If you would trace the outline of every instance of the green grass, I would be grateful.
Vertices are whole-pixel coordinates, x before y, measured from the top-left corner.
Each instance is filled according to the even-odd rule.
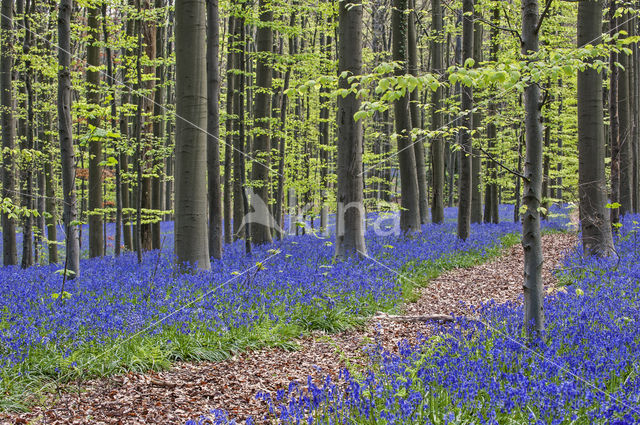
[[[14,411],[27,409],[31,405],[45,402],[46,395],[61,390],[70,391],[74,383],[93,378],[122,374],[130,371],[141,372],[167,369],[175,361],[220,361],[231,357],[238,352],[276,346],[288,350],[298,349],[297,338],[315,331],[334,333],[363,325],[363,316],[372,315],[379,311],[394,312],[399,306],[397,302],[366,300],[359,308],[359,316],[354,316],[349,306],[305,306],[298,309],[289,323],[275,322],[265,319],[249,328],[243,327],[220,333],[198,329],[197,324],[192,324],[188,335],[174,328],[167,327],[156,335],[140,335],[128,340],[117,339],[101,345],[81,345],[65,358],[54,345],[33,350],[25,362],[10,368],[3,369],[0,387],[0,410]],[[507,234],[493,246],[481,251],[464,252],[417,264],[408,264],[403,270],[410,279],[398,278],[402,290],[404,303],[415,300],[418,295],[417,288],[427,286],[429,281],[452,269],[477,265],[498,257],[506,249],[518,243],[520,238],[519,234]]]

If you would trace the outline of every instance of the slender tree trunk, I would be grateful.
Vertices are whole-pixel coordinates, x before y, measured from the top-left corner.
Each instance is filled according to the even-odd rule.
[[[70,27],[72,6],[72,0],[61,0],[59,5],[58,18],[58,64],[59,68],[58,75],[58,124],[62,163],[62,173],[64,208],[63,220],[66,231],[66,254],[65,267],[69,272],[69,278],[75,278],[79,273],[79,245],[78,228],[75,224],[77,217],[75,182],[76,175],[71,113],[72,100],[71,93],[71,76],[70,71],[71,53],[71,31]]]
[[[273,53],[273,36],[271,28],[273,17],[271,0],[259,0],[259,17],[261,24],[257,30],[256,42],[257,52],[256,83],[254,121],[258,132],[255,137],[253,150],[254,156],[252,178],[255,189],[252,198],[252,203],[256,217],[251,226],[251,240],[256,244],[270,243],[272,239],[271,232],[274,224],[268,207],[270,203],[269,184],[269,173],[271,142],[270,137],[272,71],[269,64]],[[268,208],[260,208],[261,203]]]
[[[118,117],[118,113],[116,104],[117,92],[113,66],[112,50],[109,43],[109,36],[107,22],[107,5],[103,4],[101,8],[102,16],[102,24],[103,38],[105,41],[105,51],[107,67],[107,82],[110,88],[112,98],[110,102],[111,106],[111,116],[110,120],[111,128],[116,132],[116,120]],[[122,233],[122,223],[123,219],[122,212],[122,175],[121,164],[119,158],[121,150],[117,140],[114,147],[115,157],[119,159],[116,164],[115,175],[116,214],[115,224],[114,247],[114,252],[115,256],[121,255]]]
[[[126,178],[122,179],[120,192],[123,214],[123,242],[126,250],[133,251],[134,248],[132,230],[132,217],[130,211],[131,207],[130,196],[129,159],[126,152],[119,152],[119,164],[120,172],[125,174]],[[129,104],[131,97],[130,83],[127,77],[129,71],[129,67],[126,60],[121,72],[121,78],[125,85],[121,93],[121,103],[122,107],[119,116],[119,127],[121,139],[124,143],[130,143],[129,120],[125,105]],[[134,24],[132,19],[128,19],[126,26],[126,33],[129,38],[133,35]],[[121,53],[124,57],[130,53],[130,49],[123,48]]]
[[[207,158],[207,134],[200,129],[207,128],[207,105],[205,97],[207,81],[206,64],[206,21],[205,0],[176,0],[176,29],[175,33],[176,53],[176,110],[178,119],[176,123],[175,226],[175,253],[179,264],[189,264],[205,270],[210,270],[210,261],[208,245],[206,180]]]
[[[52,170],[52,163],[53,159],[51,156],[48,161],[45,162],[45,187],[46,205],[45,207],[48,214],[46,218],[47,231],[48,247],[49,263],[52,264],[58,263],[57,227],[56,226],[57,217],[55,191],[54,181],[55,177]],[[46,136],[49,140],[51,143],[50,136]]]
[[[244,159],[244,145],[245,141],[244,134],[244,76],[241,71],[240,73],[235,74],[234,97],[234,121],[233,166],[233,221],[234,239],[242,239],[245,235],[249,236],[246,227],[241,227],[245,212],[244,208],[242,183],[244,180],[242,173]],[[244,19],[241,17],[235,17],[235,29],[234,46],[236,51],[235,66],[235,71],[244,70],[245,66],[244,53],[245,47],[244,26]]]
[[[23,95],[20,100],[20,109],[27,113],[19,118],[18,133],[21,139],[20,148],[24,151],[30,151],[33,147],[33,99],[32,76],[29,54],[31,45],[30,18],[30,0],[26,0],[26,4],[22,1],[18,1],[16,7],[16,13],[19,18],[18,25],[25,28],[22,50],[23,54],[24,70],[19,74],[23,84]],[[21,204],[24,209],[33,210],[33,164],[21,155],[19,163],[20,167],[21,189]],[[33,217],[28,213],[22,219],[22,226],[23,234],[21,268],[27,268],[34,264],[33,235]]]
[[[425,150],[421,134],[413,144],[416,167],[418,190],[419,215],[421,224],[426,224],[429,220],[428,196],[427,183],[427,176]],[[416,12],[415,0],[409,0],[409,9],[407,31],[408,61],[408,73],[414,76],[418,76],[418,69],[416,23]],[[410,94],[410,108],[411,124],[413,128],[418,127],[420,122],[419,99],[420,94],[416,88]]]
[[[152,149],[154,156],[152,160],[154,171],[154,175],[151,179],[151,206],[158,214],[163,208],[162,184],[164,165],[164,156],[156,153],[164,144],[164,97],[165,65],[160,65],[155,67],[155,75],[157,82],[154,88],[153,117],[153,143],[156,149]],[[152,246],[153,249],[161,249],[162,245],[161,228],[162,215],[158,215],[157,219],[151,224]],[[155,56],[159,61],[164,59],[164,44],[165,34],[164,25],[162,24],[155,28],[156,36],[156,46]],[[155,8],[160,9],[164,7],[164,0],[155,0]]]
[[[104,243],[102,229],[103,222],[102,213],[97,210],[103,209],[102,187],[103,183],[102,156],[103,152],[102,141],[100,137],[90,137],[89,142],[89,170],[88,195],[89,199],[88,210],[89,234],[89,257],[100,257],[104,255],[103,248]],[[98,7],[88,7],[87,69],[86,73],[87,93],[87,102],[90,106],[91,113],[88,119],[89,131],[93,132],[100,127],[100,74],[98,70],[101,63],[100,58],[99,11]]]
[[[230,15],[228,23],[228,34],[227,41],[228,45],[227,62],[226,110],[226,116],[225,127],[226,131],[225,140],[224,191],[223,207],[224,211],[224,235],[225,243],[230,244],[233,240],[233,236],[231,224],[232,212],[232,197],[233,179],[232,170],[234,133],[234,120],[232,116],[234,112],[234,107],[235,75],[232,71],[238,66],[234,63],[236,56],[233,51],[235,36],[235,17]]]
[[[152,147],[152,141],[154,134],[154,127],[152,118],[154,109],[153,98],[153,94],[155,90],[155,79],[148,79],[141,84],[149,95],[142,97],[142,106],[144,114],[142,118],[142,132],[140,141],[141,145],[141,152],[139,165],[142,170],[141,185],[138,192],[140,196],[139,202],[141,209],[152,210],[152,179],[148,174],[155,159],[149,156],[154,154]],[[156,53],[157,49],[156,44],[157,39],[156,34],[157,21],[148,17],[148,12],[151,8],[150,4],[150,0],[137,0],[142,2],[143,18],[141,25],[146,56],[149,61],[154,61],[156,58]],[[139,223],[140,226],[141,248],[144,252],[153,249],[153,226],[146,216],[145,222]],[[147,75],[155,75],[155,65],[152,63],[144,66],[143,72]]]
[[[482,208],[482,193],[481,189],[482,183],[482,172],[481,168],[482,162],[480,148],[472,147],[472,185],[471,208],[471,223],[481,223],[483,219]],[[473,58],[475,62],[475,67],[478,67],[483,58],[482,52],[483,32],[483,26],[480,20],[477,12],[475,12],[473,54]],[[473,115],[473,125],[474,131],[478,132],[482,122],[482,113],[479,108]]]
[[[2,129],[2,144],[4,152],[2,166],[2,176],[3,180],[1,197],[16,200],[15,186],[15,171],[13,151],[15,143],[15,124],[13,116],[13,98],[12,79],[13,57],[13,0],[2,0],[0,21],[2,34],[1,45],[0,78],[0,102],[2,107],[0,111],[2,119],[1,125]],[[6,212],[1,213],[3,245],[3,266],[17,265],[16,221]]]
[[[338,176],[335,256],[339,259],[367,254],[364,236],[364,221],[362,158],[363,131],[361,121],[354,121],[354,114],[360,109],[360,101],[353,92],[344,97],[338,95],[337,102],[338,146],[337,171]],[[362,65],[362,25],[363,9],[361,0],[354,0],[348,8],[344,1],[339,3],[338,52],[338,74],[346,73],[348,78],[339,78],[339,88],[350,88],[349,77],[361,75]]]
[[[605,151],[602,91],[602,74],[592,68],[588,68],[578,73],[578,132],[580,217],[584,252],[588,255],[608,256],[614,253],[612,231],[608,212],[606,208],[607,200],[607,193],[605,171]],[[603,0],[578,2],[578,25],[577,46],[581,47],[587,44],[597,44],[601,38]]]
[[[630,58],[627,54],[623,53],[619,55],[618,60],[622,67],[618,71],[618,105],[619,127],[619,172],[620,174],[619,183],[620,215],[632,212],[632,184],[633,180],[632,147],[632,132],[630,96],[631,89],[629,83]],[[618,31],[624,30],[628,32],[628,22],[620,26]],[[628,19],[627,15],[623,15],[620,19],[624,20]]]
[[[488,161],[487,166],[490,179],[486,186],[485,209],[484,222],[499,223],[499,210],[497,176],[497,165],[492,161]],[[489,152],[493,155],[496,153],[492,150],[497,146],[497,130],[495,120],[498,114],[495,100],[491,99],[489,103],[488,112],[487,135]],[[498,28],[500,21],[500,7],[493,7],[492,21],[493,25],[490,38],[491,38],[490,59],[493,63],[497,63],[498,58],[499,40],[499,33]]]
[[[287,233],[284,230],[284,194],[285,172],[286,136],[286,124],[288,96],[283,94],[289,87],[291,72],[291,67],[286,68],[282,92],[280,108],[280,130],[281,134],[279,142],[278,165],[277,197],[274,215],[275,221],[283,231],[277,233],[277,238],[280,239]],[[289,37],[289,56],[293,56],[296,52],[296,45],[294,37]],[[295,24],[296,16],[294,11],[290,16],[290,25],[292,28]]]
[[[548,122],[544,129],[544,138],[543,161],[543,174],[542,197],[542,206],[544,211],[542,215],[545,220],[548,218],[549,209],[551,204],[550,201],[551,196],[550,191],[550,160],[551,138],[551,122]]]
[[[406,93],[394,102],[394,108],[397,138],[401,188],[401,202],[400,223],[401,229],[405,234],[420,231],[420,216],[419,195],[415,153],[411,140],[412,127],[410,109],[410,93]],[[400,67],[395,70],[395,75],[402,77],[408,74],[408,45],[407,41],[408,31],[408,21],[407,16],[408,0],[393,0],[392,16],[393,60],[400,63]]]
[[[431,153],[433,181],[432,223],[444,223],[444,195],[445,175],[444,171],[445,167],[444,145],[442,135],[437,133],[432,140]],[[443,24],[443,12],[441,0],[432,0],[432,26],[433,38],[431,45],[432,71],[442,77],[444,73],[443,52],[444,39]],[[437,132],[441,130],[444,124],[443,113],[441,113],[444,87],[440,86],[433,92],[432,99],[432,117],[431,126],[432,130]]]
[[[611,151],[611,200],[612,204],[619,203],[620,199],[620,144],[618,100],[618,94],[619,68],[615,65],[618,60],[618,55],[613,49],[610,53],[609,62],[611,71],[610,75],[609,98],[609,132]],[[610,35],[613,36],[617,33],[617,20],[615,13],[617,6],[616,0],[610,0],[609,16],[610,24]],[[611,223],[619,223],[620,208],[611,208]]]
[[[218,259],[222,258],[222,213],[220,180],[219,123],[219,98],[220,86],[219,63],[219,10],[218,0],[207,0],[208,31],[207,44],[207,82],[208,104],[207,127],[208,131],[207,142],[208,193],[209,211],[209,249],[212,257]]]
[[[543,291],[542,272],[543,258],[540,227],[540,208],[542,193],[542,159],[543,147],[540,102],[540,89],[537,84],[529,83],[524,91],[525,113],[526,148],[525,173],[523,203],[526,209],[523,218],[522,245],[524,249],[524,276],[525,322],[528,332],[534,331],[540,334],[544,329]],[[538,51],[539,43],[539,36],[536,29],[539,21],[538,0],[522,0],[522,53],[526,55],[532,54]]]
[[[329,172],[329,152],[331,143],[329,137],[329,121],[330,113],[329,109],[330,99],[330,88],[322,87],[319,94],[320,110],[319,137],[320,135],[320,153],[321,169],[320,173],[321,185],[321,203],[320,228],[322,236],[328,237],[328,222],[329,214],[327,202],[327,192],[329,188],[328,176]],[[321,34],[321,45],[323,57],[327,63],[331,60],[331,54],[332,36]],[[329,71],[324,67],[323,72]]]
[[[462,85],[461,90],[461,111],[462,115],[461,122],[461,164],[460,173],[458,217],[458,237],[463,240],[468,239],[470,232],[472,197],[472,142],[471,131],[473,127],[473,92],[470,86]],[[473,58],[474,18],[473,19],[474,7],[473,0],[463,0],[463,37],[462,44],[463,58],[462,63],[465,64],[468,59]]]

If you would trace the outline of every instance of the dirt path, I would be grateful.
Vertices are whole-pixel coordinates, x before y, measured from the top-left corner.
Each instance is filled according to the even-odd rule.
[[[410,323],[374,318],[362,329],[331,335],[317,333],[301,341],[299,351],[287,352],[276,348],[244,353],[221,363],[181,363],[164,372],[143,374],[130,373],[126,375],[82,383],[82,392],[65,392],[49,402],[49,407],[37,407],[31,412],[18,415],[0,415],[0,423],[16,424],[180,424],[208,413],[213,409],[224,409],[233,417],[243,420],[249,415],[259,419],[266,413],[264,403],[254,398],[257,391],[276,392],[295,380],[304,384],[310,375],[319,383],[328,374],[335,378],[342,367],[357,367],[365,363],[362,347],[377,338],[387,349],[394,349],[402,339],[414,340],[418,332],[426,333],[425,323]],[[499,258],[491,262],[471,268],[453,270],[432,281],[428,287],[421,289],[419,300],[405,306],[405,315],[452,314],[460,315],[470,313],[469,305],[478,305],[491,299],[500,302],[517,300],[522,292],[523,257],[521,245],[516,245]],[[572,234],[555,234],[543,236],[545,259],[543,271],[545,286],[551,287],[556,284],[552,271],[560,266],[563,256],[576,245],[576,236]]]

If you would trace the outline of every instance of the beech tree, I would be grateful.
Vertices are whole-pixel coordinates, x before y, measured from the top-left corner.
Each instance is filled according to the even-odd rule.
[[[461,133],[460,142],[461,146],[460,159],[461,164],[460,173],[458,215],[458,237],[463,240],[467,239],[470,233],[472,190],[472,138],[471,133],[473,126],[473,90],[471,86],[464,84],[461,89],[461,109],[462,113],[461,124]],[[463,65],[465,68],[469,60],[473,60],[474,34],[474,5],[473,0],[463,0],[463,32],[462,43]]]
[[[412,233],[420,230],[420,195],[418,185],[415,151],[412,141],[412,127],[410,109],[410,93],[407,88],[394,103],[395,123],[396,127],[401,189],[400,227],[404,233]],[[395,75],[402,76],[408,74],[408,0],[393,0],[391,16],[393,59],[400,64],[395,70]]]
[[[607,187],[605,175],[605,151],[602,92],[602,74],[590,66],[578,73],[578,126],[579,172],[580,216],[582,235],[582,241],[585,253],[589,255],[610,256],[613,252],[613,240],[609,213],[606,207],[607,201]],[[590,0],[578,3],[578,32],[577,43],[578,47],[599,41],[602,36],[602,0]]]
[[[540,224],[540,208],[542,200],[542,160],[543,142],[542,137],[540,85],[533,83],[529,83],[524,90],[526,149],[524,179],[523,205],[525,209],[522,220],[522,245],[524,249],[524,272],[525,324],[530,332],[541,333],[544,329],[543,293],[542,270],[543,259]],[[537,0],[522,0],[522,54],[530,57],[539,50],[539,36],[540,20]]]
[[[14,162],[9,152],[12,152],[14,148],[15,128],[13,114],[13,99],[12,76],[13,58],[12,54],[13,46],[13,0],[2,0],[0,23],[1,36],[0,45],[0,101],[1,107],[2,145],[4,151],[2,165],[3,172],[2,199],[16,199],[14,175],[15,171]],[[12,213],[2,208],[1,213],[3,244],[3,266],[17,265],[16,223]]]
[[[65,246],[66,250],[65,267],[69,272],[69,278],[75,278],[80,272],[79,266],[80,250],[78,230],[76,224],[77,212],[75,182],[76,174],[76,163],[73,142],[71,107],[72,106],[70,65],[71,61],[71,16],[73,4],[72,0],[61,0],[59,5],[58,18],[58,63],[59,67],[58,76],[58,127],[62,165],[62,180],[64,207],[63,221],[65,226],[66,241]]]
[[[340,96],[337,101],[338,146],[337,159],[337,200],[335,256],[340,259],[367,254],[364,236],[364,215],[362,165],[362,123],[353,119],[360,106],[360,102],[355,93],[351,92],[344,97]],[[361,74],[362,66],[362,20],[363,10],[361,0],[354,0],[351,4],[344,1],[339,2],[338,53],[339,88],[347,89],[351,87],[350,78]]]
[[[219,96],[220,86],[219,63],[219,17],[218,0],[207,0],[207,87],[208,101],[207,128],[208,132],[207,143],[208,192],[209,232],[208,243],[212,258],[220,259],[222,255],[222,212],[220,180],[220,152],[219,148],[220,132]]]
[[[207,124],[207,100],[201,95],[207,91],[206,55],[192,53],[206,51],[206,9],[204,0],[176,0],[176,30],[175,34],[176,56],[176,148],[175,191],[175,252],[178,263],[191,265],[206,270],[210,269],[209,249],[208,245],[206,172],[207,166],[207,135],[203,130]]]

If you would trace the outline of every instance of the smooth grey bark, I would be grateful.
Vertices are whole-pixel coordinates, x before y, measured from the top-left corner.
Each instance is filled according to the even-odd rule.
[[[208,35],[207,40],[207,85],[208,101],[207,128],[208,132],[207,141],[208,195],[209,222],[208,237],[210,256],[219,260],[222,256],[222,212],[220,178],[220,163],[219,136],[220,132],[219,101],[220,86],[219,63],[219,5],[218,0],[207,0]]]
[[[255,92],[254,123],[258,132],[255,137],[253,150],[254,158],[252,172],[252,178],[254,186],[254,193],[252,197],[252,204],[256,199],[266,205],[270,205],[269,171],[271,143],[270,137],[272,73],[270,63],[273,50],[273,35],[271,27],[273,19],[272,5],[270,0],[260,0],[258,5],[260,25],[257,30],[256,39],[257,57],[256,64],[256,82],[257,88]],[[254,214],[260,214],[257,221],[253,222],[251,226],[251,237],[254,244],[272,243],[272,236],[273,220],[268,211],[264,211],[256,205]]]
[[[442,136],[437,134],[431,141],[432,179],[433,189],[432,212],[432,223],[444,223],[444,203],[445,167],[444,144]],[[443,12],[441,0],[432,0],[432,27],[433,37],[431,44],[432,71],[442,77],[444,75],[443,50],[444,39],[443,24]],[[441,110],[443,106],[442,102],[444,88],[440,86],[432,93],[432,114],[431,127],[433,131],[438,131],[442,128],[444,123],[443,114]]]
[[[481,151],[476,147],[472,147],[472,185],[471,208],[471,223],[481,223],[483,219],[482,202],[482,193],[481,189],[482,183],[482,164]],[[480,16],[478,12],[474,12],[474,31],[473,58],[475,62],[475,67],[478,67],[483,58],[482,52],[483,36],[483,26],[480,20]],[[482,122],[482,113],[479,107],[473,114],[473,127],[475,132],[478,132]]]
[[[31,0],[21,1],[17,3],[16,12],[20,19],[21,24],[25,29],[22,48],[24,69],[21,73],[21,78],[23,82],[23,96],[20,102],[22,110],[26,112],[26,117],[22,116],[19,120],[19,135],[21,139],[20,146],[22,150],[32,150],[34,146],[34,96],[32,80],[33,74],[29,57],[31,46],[32,34],[30,30]],[[33,228],[34,220],[31,215],[25,215],[22,219],[22,226],[23,234],[21,267],[26,268],[34,265],[34,235]],[[33,165],[23,160],[20,163],[21,195],[23,209],[34,210],[33,181]]]
[[[460,120],[461,133],[460,172],[457,234],[460,239],[465,240],[469,237],[470,231],[472,204],[472,140],[471,131],[473,127],[473,91],[471,86],[461,85],[461,112],[462,116]],[[462,64],[464,65],[468,59],[473,59],[474,35],[474,4],[473,0],[463,0],[463,23],[462,52],[463,53]]]
[[[123,214],[123,224],[122,231],[123,242],[125,249],[131,251],[133,250],[132,217],[130,212],[125,212],[131,208],[129,179],[123,179],[120,188],[120,192]],[[121,105],[126,105],[130,102],[131,96],[130,82],[128,80],[129,67],[127,61],[125,61],[121,71],[121,80],[125,86],[121,92],[120,101]],[[119,129],[122,141],[129,141],[129,120],[128,113],[125,108],[121,108],[118,118],[119,120]],[[126,152],[120,152],[119,157],[119,168],[122,173],[129,173],[129,159]],[[126,26],[126,33],[128,37],[132,37],[134,24],[132,19],[128,19]],[[131,49],[126,48],[121,48],[122,57],[131,54]]]
[[[102,229],[103,224],[102,213],[95,211],[103,208],[103,198],[102,194],[103,176],[102,162],[103,151],[101,137],[92,137],[89,141],[89,154],[88,211],[89,237],[89,257],[100,257],[104,255],[103,247],[104,243]],[[100,115],[98,111],[100,104],[100,74],[98,69],[101,64],[100,58],[99,11],[98,7],[88,7],[87,53],[87,68],[86,72],[87,94],[87,101],[92,112],[88,118],[89,130],[100,128]]]
[[[630,96],[629,77],[630,59],[627,54],[623,53],[617,58],[622,67],[618,71],[618,106],[619,128],[619,191],[620,215],[632,212],[632,176],[633,172],[632,155],[632,130]],[[618,29],[628,31],[629,23],[622,23]],[[629,18],[625,15],[620,18],[623,21]]]
[[[551,123],[549,121],[544,127],[544,134],[543,141],[544,139],[543,158],[543,172],[542,195],[542,206],[543,210],[542,214],[542,218],[546,220],[548,217],[548,211],[550,207],[550,179],[549,175],[550,171],[550,159],[551,137]]]
[[[515,204],[513,214],[513,219],[514,223],[521,220],[520,214],[521,198],[521,188],[522,186],[520,177],[516,176],[515,179],[515,187],[514,196]],[[517,156],[518,160],[517,165],[517,169],[518,173],[522,173],[522,166],[523,156],[522,152],[524,144],[525,132],[522,128],[518,137]]]
[[[165,65],[157,65],[155,69],[156,84],[154,85],[153,120],[153,143],[152,152],[164,145],[164,131],[165,127],[164,122],[165,118],[164,113],[165,108],[164,103]],[[162,173],[164,169],[164,157],[155,153],[152,160],[154,169],[153,177],[151,179],[151,206],[153,210],[158,211],[163,210],[163,178]],[[164,60],[164,55],[165,29],[162,22],[155,29],[156,35],[155,58],[160,61]],[[163,241],[161,235],[161,215],[156,222],[151,223],[152,249],[161,249]],[[164,0],[155,0],[155,9],[161,9],[164,5]]]
[[[427,176],[425,150],[422,136],[419,135],[413,144],[416,167],[416,173],[418,188],[418,197],[419,215],[421,224],[428,223],[429,219]],[[418,63],[416,21],[416,12],[415,0],[408,0],[409,12],[407,18],[408,73],[414,76],[418,77]],[[420,117],[419,98],[420,94],[416,88],[410,94],[410,106],[411,124],[413,128],[419,127]]]
[[[619,203],[620,189],[620,185],[619,181],[620,177],[620,144],[618,102],[618,68],[615,63],[618,62],[618,55],[613,49],[610,53],[609,62],[611,71],[610,75],[609,98],[609,132],[611,151],[610,173],[611,179],[611,200],[612,204]],[[610,35],[613,36],[617,33],[617,19],[615,15],[617,0],[610,0],[609,16],[610,24]],[[620,208],[612,208],[610,217],[611,223],[619,223]]]
[[[244,145],[245,141],[244,132],[244,73],[239,71],[243,71],[245,67],[245,38],[244,19],[240,16],[235,16],[235,22],[234,33],[235,66],[234,70],[235,74],[234,95],[233,103],[234,107],[233,162],[233,230],[234,240],[240,239],[250,235],[247,231],[247,227],[241,228],[242,221],[245,214],[244,203],[244,191],[242,186],[244,179],[243,171],[244,155]]]
[[[118,159],[115,169],[115,184],[116,206],[114,245],[114,254],[117,258],[121,253],[123,212],[122,211],[122,172],[121,163]],[[117,93],[112,54],[112,50],[109,43],[105,43],[105,52],[107,68],[107,82],[110,89],[112,97],[111,103],[111,115],[110,120],[111,128],[115,131],[117,126],[116,121],[118,114],[116,103]],[[105,41],[109,40],[109,36],[107,22],[107,5],[103,3],[101,7],[102,17],[102,26],[103,38]],[[117,141],[114,147],[115,157],[119,158],[121,149]]]
[[[224,220],[223,224],[224,230],[224,241],[228,244],[233,241],[233,236],[231,224],[232,212],[232,193],[233,187],[232,183],[233,179],[232,171],[233,151],[233,147],[234,139],[233,135],[234,127],[233,128],[234,121],[232,117],[234,110],[235,75],[232,73],[235,68],[235,55],[232,48],[228,48],[227,56],[226,101],[225,142],[224,184],[223,204],[224,216]],[[228,46],[232,46],[234,41],[235,33],[235,20],[234,16],[229,16],[228,21],[228,33],[227,40]]]
[[[484,222],[499,223],[499,209],[497,176],[497,165],[492,161],[488,161],[487,167],[490,179],[486,186]],[[494,99],[491,99],[488,106],[488,111],[489,119],[487,125],[487,130],[488,148],[490,153],[494,155],[493,149],[497,144],[497,129],[494,121],[497,115],[497,105]],[[492,22],[493,24],[490,37],[491,41],[490,54],[490,60],[497,64],[499,44],[499,32],[498,28],[500,20],[500,10],[496,5],[492,12]]]
[[[320,230],[323,237],[329,236],[328,225],[329,214],[326,194],[329,189],[328,185],[329,165],[330,158],[329,153],[330,147],[329,124],[330,110],[329,112],[330,96],[330,89],[327,87],[321,87],[319,94],[320,109],[319,120],[319,134],[320,154],[321,168],[320,172],[321,186],[321,201],[320,224]],[[329,35],[321,34],[321,39],[320,43],[324,60],[329,64],[331,60],[331,56],[332,37]],[[329,67],[324,67],[326,73]]]
[[[542,193],[542,161],[543,147],[541,113],[540,96],[540,86],[530,82],[525,88],[524,95],[526,146],[526,160],[525,158],[523,205],[525,209],[523,216],[522,245],[524,249],[524,295],[525,325],[529,334],[543,332],[545,325],[545,321],[543,305],[543,293],[542,270],[543,258],[540,225],[540,209]],[[539,36],[537,30],[539,17],[537,0],[522,0],[522,54],[527,55],[533,54],[539,50]]]
[[[364,220],[362,158],[363,135],[362,122],[354,120],[354,114],[360,109],[360,100],[351,91],[346,97],[338,96],[337,105],[338,150],[337,155],[337,203],[335,257],[339,259],[367,254],[364,236]],[[347,78],[340,78],[338,86],[343,89],[350,88],[349,77],[361,75],[362,66],[362,26],[363,8],[361,0],[355,0],[347,7],[346,2],[339,2],[338,49],[338,75],[347,72]]]
[[[207,134],[201,130],[207,126],[207,102],[204,94],[207,88],[206,59],[206,15],[205,0],[176,0],[175,15],[176,24],[175,35],[176,59],[176,150],[175,197],[175,253],[179,264],[189,264],[205,270],[210,270],[207,224],[206,170],[207,166]]]
[[[141,184],[138,189],[140,209],[151,210],[153,206],[152,201],[152,179],[150,173],[153,163],[152,152],[152,140],[155,135],[152,116],[154,115],[154,101],[150,96],[142,96],[142,106],[144,113],[142,117],[141,137],[139,141],[141,145],[139,168],[141,172]],[[157,22],[153,19],[146,18],[140,22],[143,38],[144,52],[148,61],[144,66],[143,71],[145,75],[155,75],[155,67],[157,36]],[[148,251],[154,248],[153,241],[153,224],[144,219],[140,224],[140,236],[141,250]],[[146,79],[140,82],[140,87],[144,87],[148,93],[155,93],[155,79]],[[152,9],[150,0],[137,0],[146,14],[148,10]],[[141,55],[142,48],[138,51]]]
[[[57,97],[58,121],[58,127],[61,153],[63,197],[64,201],[63,218],[66,234],[66,253],[65,268],[70,272],[68,278],[73,279],[80,273],[79,256],[80,250],[79,245],[78,228],[75,224],[77,217],[77,206],[75,186],[76,165],[73,143],[71,109],[72,105],[70,63],[71,59],[71,32],[70,25],[73,0],[60,0],[58,12],[58,91]]]
[[[403,233],[411,233],[420,231],[420,214],[418,180],[417,176],[415,152],[411,138],[412,127],[410,109],[410,94],[406,90],[403,96],[394,101],[394,108],[401,187],[401,199],[400,226]],[[392,36],[392,52],[393,60],[399,63],[399,67],[395,69],[394,74],[400,77],[408,75],[408,21],[407,16],[408,0],[393,0],[391,16]]]
[[[289,88],[291,73],[291,67],[286,68],[283,85],[280,98],[280,134],[278,148],[278,176],[276,194],[276,201],[274,215],[275,222],[283,231],[276,233],[277,239],[282,239],[286,233],[284,230],[284,189],[285,177],[284,173],[285,163],[286,137],[286,122],[288,97],[283,93]],[[296,49],[296,44],[293,37],[289,37],[289,55],[294,56]],[[295,11],[290,14],[290,25],[292,28],[295,24]]]
[[[55,177],[52,170],[52,162],[54,158],[50,156],[49,160],[45,164],[45,193],[46,199],[45,204],[45,208],[48,214],[46,218],[49,263],[52,264],[58,263],[57,229],[56,224],[57,217],[54,181]]]
[[[578,139],[579,161],[579,179],[580,217],[584,252],[588,255],[609,256],[614,250],[609,213],[606,208],[607,200],[607,190],[605,172],[605,140],[604,135],[602,87],[602,74],[595,69],[589,67],[578,73]],[[580,47],[588,43],[598,43],[601,37],[603,0],[589,0],[578,3],[577,45]]]
[[[15,200],[15,167],[12,153],[15,146],[15,124],[13,116],[13,96],[12,79],[13,57],[13,0],[2,0],[0,23],[1,35],[0,92],[2,139],[2,145],[4,152],[2,166],[2,197]],[[9,214],[3,212],[1,216],[3,241],[3,266],[17,265],[16,221]]]

